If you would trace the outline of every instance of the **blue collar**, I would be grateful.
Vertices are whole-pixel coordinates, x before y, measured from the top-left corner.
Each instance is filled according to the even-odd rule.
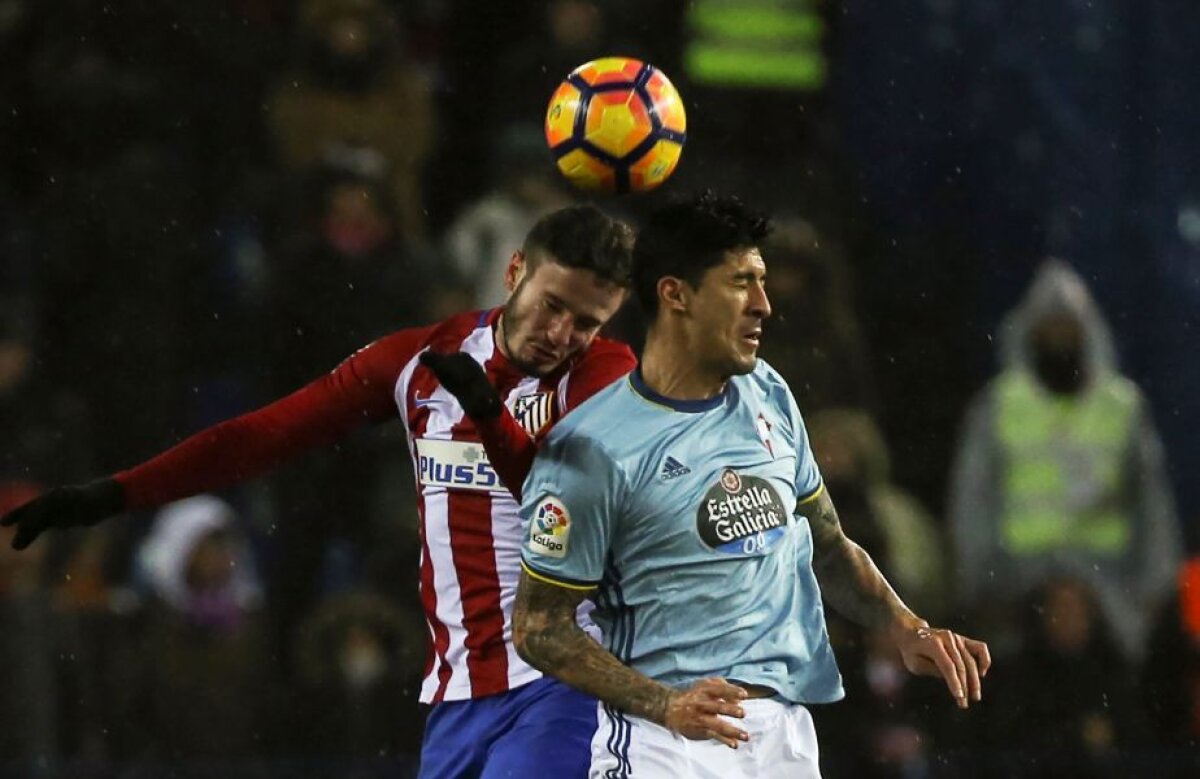
[[[712,410],[722,405],[729,391],[728,381],[720,393],[710,398],[693,400],[682,400],[666,397],[656,392],[647,386],[642,375],[642,370],[640,365],[629,374],[629,382],[633,390],[649,402],[666,407],[674,411],[689,413],[699,413]]]

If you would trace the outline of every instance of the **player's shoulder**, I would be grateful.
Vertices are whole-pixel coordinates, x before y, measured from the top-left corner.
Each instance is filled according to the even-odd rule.
[[[776,409],[779,414],[786,418],[798,417],[800,414],[796,400],[788,383],[781,373],[765,360],[759,358],[753,371],[746,375],[734,378],[740,385],[741,391],[756,398],[759,402]]]
[[[636,364],[636,359],[631,348],[625,342],[602,336],[597,336],[585,352],[585,358],[592,359],[616,359],[627,360],[631,367]]]
[[[790,387],[782,375],[764,359],[758,358],[755,367],[750,373],[741,376],[735,377],[734,381],[744,387],[751,388],[756,392],[771,398],[786,399],[791,393]]]
[[[603,444],[612,441],[621,427],[629,423],[632,417],[631,392],[626,378],[619,378],[598,391],[560,420],[552,429],[550,434],[552,438],[563,439],[569,436],[580,436]]]
[[[610,381],[631,371],[637,365],[637,360],[630,347],[623,342],[598,336],[567,369],[572,375],[605,376]]]
[[[770,365],[767,360],[760,358],[756,362],[755,368],[749,375],[752,380],[765,386],[780,387],[787,388],[787,382],[777,369]]]
[[[442,350],[454,350],[477,327],[479,322],[485,322],[489,312],[476,311],[459,314],[437,323],[397,330],[379,338],[355,352],[345,363],[355,365],[357,370],[375,375],[396,376],[425,348],[438,348]]]
[[[421,346],[433,348],[437,351],[457,351],[464,340],[474,332],[482,328],[490,328],[497,312],[493,310],[470,311],[459,313],[431,326]]]

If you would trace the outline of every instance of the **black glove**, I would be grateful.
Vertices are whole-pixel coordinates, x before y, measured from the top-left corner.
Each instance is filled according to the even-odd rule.
[[[0,520],[0,527],[16,526],[17,530],[12,542],[12,548],[19,550],[26,548],[44,531],[50,528],[63,529],[78,526],[91,526],[124,509],[124,492],[120,484],[110,477],[93,481],[86,484],[57,487],[4,515]]]
[[[447,354],[438,353],[427,350],[420,355],[420,362],[432,370],[440,382],[459,402],[467,416],[476,421],[492,419],[499,415],[502,409],[502,404],[496,389],[490,384],[482,367],[470,356],[462,352]]]

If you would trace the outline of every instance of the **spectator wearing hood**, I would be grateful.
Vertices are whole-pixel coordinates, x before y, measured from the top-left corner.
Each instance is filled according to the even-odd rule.
[[[232,507],[214,496],[201,495],[165,506],[159,513],[136,558],[137,573],[152,597],[142,628],[132,680],[135,720],[131,727],[142,757],[164,760],[258,756],[268,753],[273,745],[275,723],[280,720],[274,669],[258,619],[261,590],[256,569]]]
[[[360,588],[325,597],[296,630],[296,669],[302,692],[301,732],[312,749],[320,754],[359,758],[419,754],[424,718],[417,701],[424,663],[426,628],[419,610],[404,607],[370,590]]]
[[[956,553],[959,590],[966,608],[1003,617],[1004,608],[1053,573],[1073,573],[1094,587],[1125,657],[1139,659],[1145,644],[1149,617],[1171,586],[1182,555],[1182,542],[1166,473],[1162,446],[1140,389],[1117,369],[1109,331],[1083,279],[1063,261],[1050,259],[1040,268],[1024,300],[1005,321],[1002,334],[1003,368],[973,402],[967,415],[951,480],[950,519]]]

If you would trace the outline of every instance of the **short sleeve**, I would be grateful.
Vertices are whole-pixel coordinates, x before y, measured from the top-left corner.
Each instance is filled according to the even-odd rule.
[[[598,443],[579,432],[568,432],[563,425],[554,429],[537,454],[523,489],[522,517],[523,523],[522,561],[527,573],[534,578],[570,588],[590,589],[598,584],[602,576],[622,496],[624,481],[617,464]]]
[[[809,441],[805,424],[795,399],[790,390],[785,384],[782,388],[782,402],[787,406],[784,410],[789,421],[791,441],[796,457],[796,468],[794,485],[798,503],[803,503],[814,498],[821,492],[823,481]]]

